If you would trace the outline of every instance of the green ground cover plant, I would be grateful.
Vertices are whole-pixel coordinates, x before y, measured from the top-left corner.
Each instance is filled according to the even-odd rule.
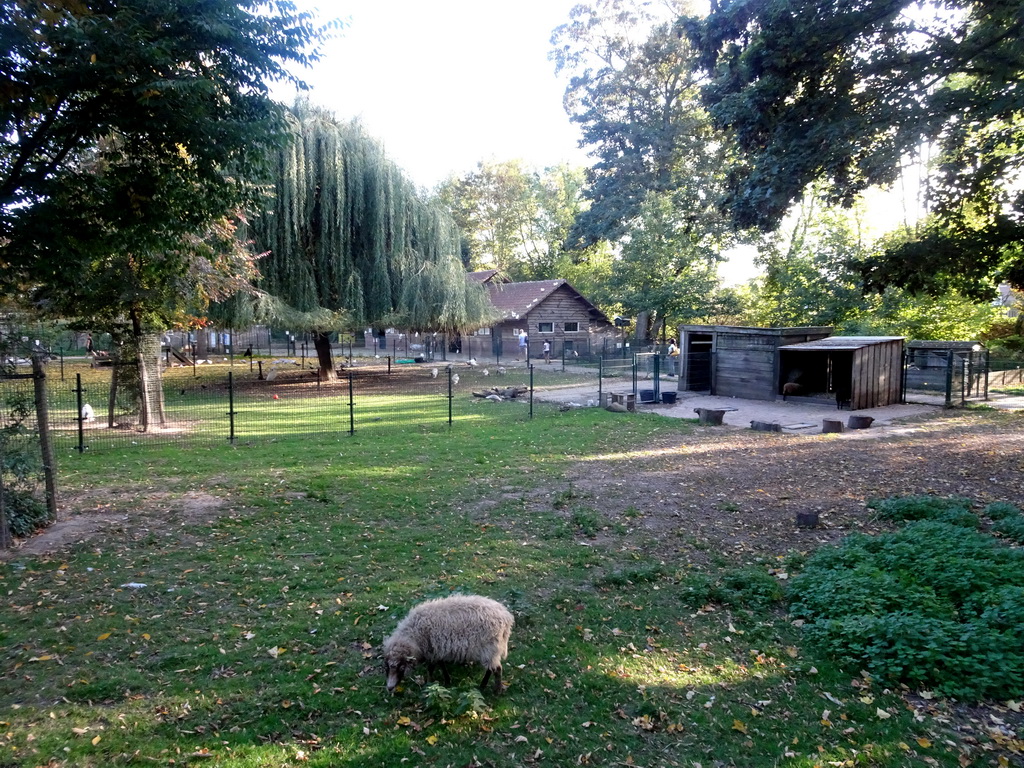
[[[190,448],[171,446],[61,457],[62,487],[82,508],[107,517],[109,528],[52,556],[18,555],[0,563],[0,714],[0,764],[15,766],[217,765],[232,768],[431,765],[446,766],[590,765],[680,766],[959,765],[964,745],[943,741],[933,723],[916,719],[897,691],[812,653],[779,602],[779,579],[767,566],[718,556],[716,565],[697,569],[684,557],[651,559],[655,541],[631,540],[598,498],[574,485],[581,463],[614,473],[617,455],[693,429],[691,423],[643,415],[626,418],[593,408],[550,414],[532,421],[508,420],[510,403],[473,413],[459,431],[392,424],[346,436],[300,439],[286,434],[261,443]],[[502,695],[478,694],[479,668],[455,668],[450,689],[415,677],[389,697],[377,657],[380,643],[414,603],[456,591],[480,593],[504,601],[516,618]],[[642,499],[625,517],[642,514]]]
[[[855,669],[864,669],[879,679],[974,701],[992,697],[1015,698],[1024,694],[1024,591],[1024,551],[1006,546],[989,534],[976,530],[979,521],[956,499],[913,497],[880,501],[874,506],[885,519],[909,522],[895,532],[873,536],[853,534],[839,546],[823,548],[809,558],[789,589],[791,614],[807,621],[806,634],[820,649]]]

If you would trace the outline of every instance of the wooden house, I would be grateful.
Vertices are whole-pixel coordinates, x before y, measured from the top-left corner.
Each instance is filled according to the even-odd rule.
[[[764,400],[772,400],[781,395],[782,385],[787,383],[780,370],[779,347],[828,337],[834,329],[829,327],[767,328],[723,326],[687,325],[680,327],[680,353],[679,390],[701,391],[715,395]]]
[[[493,273],[470,273],[471,279],[480,279],[487,284],[492,304],[502,319],[489,328],[478,331],[477,335],[489,334],[491,338],[491,354],[507,358],[519,357],[519,330],[526,330],[530,357],[540,357],[544,341],[550,341],[552,357],[560,357],[563,352],[585,355],[599,348],[606,335],[613,333],[614,326],[604,313],[563,279],[525,282],[500,282]]]
[[[832,337],[781,346],[779,350],[780,380],[784,386],[789,381],[799,388],[797,397],[836,404],[854,410],[884,406],[901,402],[903,398],[903,369],[904,337],[864,337]]]

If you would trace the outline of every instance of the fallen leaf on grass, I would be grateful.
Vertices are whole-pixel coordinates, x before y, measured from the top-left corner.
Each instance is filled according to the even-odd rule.
[[[732,725],[732,729],[747,735],[748,731],[746,725],[740,720],[736,719]]]
[[[881,708],[876,708],[876,715],[881,719],[889,719],[891,716],[891,714],[885,710]]]
[[[923,748],[929,748],[932,746],[932,742],[928,739],[924,737],[917,738],[917,743]]]

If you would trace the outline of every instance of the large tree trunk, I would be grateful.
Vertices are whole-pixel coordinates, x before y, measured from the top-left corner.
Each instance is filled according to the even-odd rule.
[[[317,355],[319,365],[320,379],[324,381],[336,380],[337,376],[333,362],[333,357],[329,333],[317,331],[313,335],[314,345]]]

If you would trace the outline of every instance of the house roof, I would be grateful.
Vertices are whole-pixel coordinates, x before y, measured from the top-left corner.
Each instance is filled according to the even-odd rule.
[[[611,324],[606,315],[563,279],[556,280],[504,283],[488,283],[491,302],[504,319],[518,320],[524,317],[562,287],[568,289],[587,310],[592,319]]]
[[[498,270],[494,269],[489,270],[484,270],[467,273],[467,278],[471,281],[488,284],[493,282],[496,275],[498,275]]]
[[[782,346],[780,350],[809,351],[850,351],[888,342],[903,341],[905,337],[886,337],[852,336],[846,337],[834,336],[817,340]]]

